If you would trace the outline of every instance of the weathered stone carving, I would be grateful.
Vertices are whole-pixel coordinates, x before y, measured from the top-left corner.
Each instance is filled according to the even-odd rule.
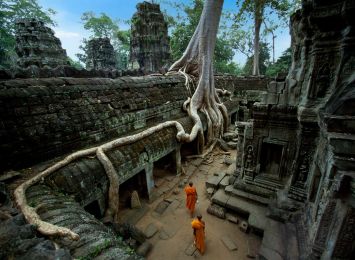
[[[131,28],[130,57],[131,68],[140,68],[146,71],[156,72],[163,68],[167,69],[170,63],[170,53],[168,31],[168,27],[163,15],[160,10],[160,6],[157,4],[150,3],[145,1],[137,5],[137,12],[133,15]]]
[[[110,42],[111,41],[107,38],[96,38],[88,41],[87,46],[86,68],[89,69],[115,69],[116,67],[116,55],[113,47]]]

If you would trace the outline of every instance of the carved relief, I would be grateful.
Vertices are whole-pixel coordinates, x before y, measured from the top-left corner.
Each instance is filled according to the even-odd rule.
[[[332,257],[341,258],[350,258],[352,253],[353,245],[354,247],[355,235],[355,208],[350,208],[352,209],[349,209],[348,213],[344,221],[336,243]]]
[[[254,155],[253,148],[250,144],[247,148],[247,151],[245,157],[245,162],[244,167],[247,169],[252,169]]]
[[[352,74],[355,70],[355,58],[353,55],[345,64],[343,67],[342,74],[342,78],[345,79],[352,75]]]
[[[311,98],[320,98],[324,97],[332,82],[334,77],[334,58],[336,58],[332,55],[328,55],[324,57],[322,54],[322,57],[319,56],[315,58],[314,70],[312,74],[311,83],[311,88],[310,86],[308,97]]]
[[[319,247],[324,247],[328,234],[330,225],[332,221],[335,208],[336,204],[334,200],[331,200],[327,205],[321,217],[321,219],[318,227],[318,231],[315,239],[314,244]]]

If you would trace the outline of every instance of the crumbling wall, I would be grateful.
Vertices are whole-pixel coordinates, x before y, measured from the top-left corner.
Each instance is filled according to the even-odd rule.
[[[182,103],[187,99],[187,91],[184,85],[184,78],[180,76],[149,76],[145,77],[123,77],[115,79],[105,78],[49,78],[0,80],[0,116],[2,124],[0,126],[1,168],[16,168],[58,156],[115,138],[164,121],[187,116],[182,109]],[[220,86],[232,92],[236,88],[243,87],[242,82],[248,82],[236,77],[224,81],[222,77],[217,77],[217,87]],[[232,110],[239,106],[227,97],[225,101],[227,107]],[[255,80],[255,85],[262,85],[264,81]]]

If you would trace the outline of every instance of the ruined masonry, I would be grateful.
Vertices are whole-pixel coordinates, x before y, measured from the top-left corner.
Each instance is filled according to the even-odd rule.
[[[89,69],[115,69],[116,67],[116,61],[115,52],[113,47],[110,42],[110,38],[96,38],[88,41],[87,45],[87,49],[86,68]]]
[[[25,68],[34,65],[40,67],[48,66],[49,67],[54,68],[60,65],[68,65],[66,51],[62,49],[60,40],[54,36],[53,30],[45,26],[43,22],[32,19],[21,19],[16,22],[16,51],[19,57],[18,62],[18,66]]]
[[[130,49],[130,63],[132,68],[140,68],[146,71],[152,72],[156,72],[163,68],[166,70],[171,63],[170,56],[170,52],[168,32],[168,26],[158,4],[149,3],[150,2],[145,2],[137,4],[137,11],[132,18]]]
[[[354,0],[304,0],[301,9],[291,17],[292,53],[292,64],[286,79],[280,76],[275,79],[250,77],[215,76],[216,87],[228,90],[233,94],[222,99],[228,110],[234,132],[223,137],[239,153],[236,162],[226,158],[224,162],[236,167],[234,172],[216,173],[206,183],[212,204],[208,213],[227,219],[240,213],[247,219],[239,224],[242,231],[263,235],[262,244],[257,256],[261,259],[354,259],[355,251],[355,149],[355,26],[354,22],[355,4]],[[181,107],[188,96],[183,77],[177,75],[123,76],[115,70],[77,70],[65,65],[65,53],[51,31],[35,20],[21,20],[19,24],[18,49],[22,66],[49,66],[27,74],[20,68],[9,71],[0,70],[0,166],[3,173],[0,177],[6,180],[6,176],[24,176],[43,170],[50,160],[58,161],[72,152],[98,145],[128,134],[134,134],[168,120],[177,120],[190,132],[193,123]],[[130,252],[112,231],[133,234],[138,247],[145,245],[145,238],[130,225],[118,226],[105,219],[109,181],[102,165],[96,156],[80,158],[57,170],[27,190],[26,197],[30,206],[34,208],[43,220],[72,230],[80,235],[80,240],[74,241],[58,237],[53,240],[63,248],[57,251],[53,243],[38,237],[35,231],[14,208],[4,186],[0,183],[1,220],[0,233],[4,238],[13,233],[22,234],[0,246],[12,250],[0,253],[15,256],[24,256],[19,245],[25,244],[30,255],[46,248],[47,255],[67,257],[101,259],[142,259],[137,253]],[[168,127],[129,145],[120,146],[106,153],[118,174],[120,186],[120,209],[131,205],[132,194],[141,201],[153,199],[156,181],[153,171],[168,162],[175,175],[181,174],[181,158],[184,153],[198,150],[200,139],[186,145],[176,142],[176,128]],[[145,2],[140,4],[133,25],[132,62],[149,71],[156,71],[168,61],[167,38],[165,34],[144,43],[145,31],[149,35],[167,31],[158,5]],[[41,39],[56,43],[42,49],[36,40]],[[99,60],[108,58],[105,53]],[[157,44],[160,38],[163,46]]]

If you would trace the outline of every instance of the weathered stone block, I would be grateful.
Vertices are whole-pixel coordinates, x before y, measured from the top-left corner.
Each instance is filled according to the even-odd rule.
[[[239,229],[245,233],[247,233],[248,229],[248,223],[246,221],[242,221],[239,226]]]

